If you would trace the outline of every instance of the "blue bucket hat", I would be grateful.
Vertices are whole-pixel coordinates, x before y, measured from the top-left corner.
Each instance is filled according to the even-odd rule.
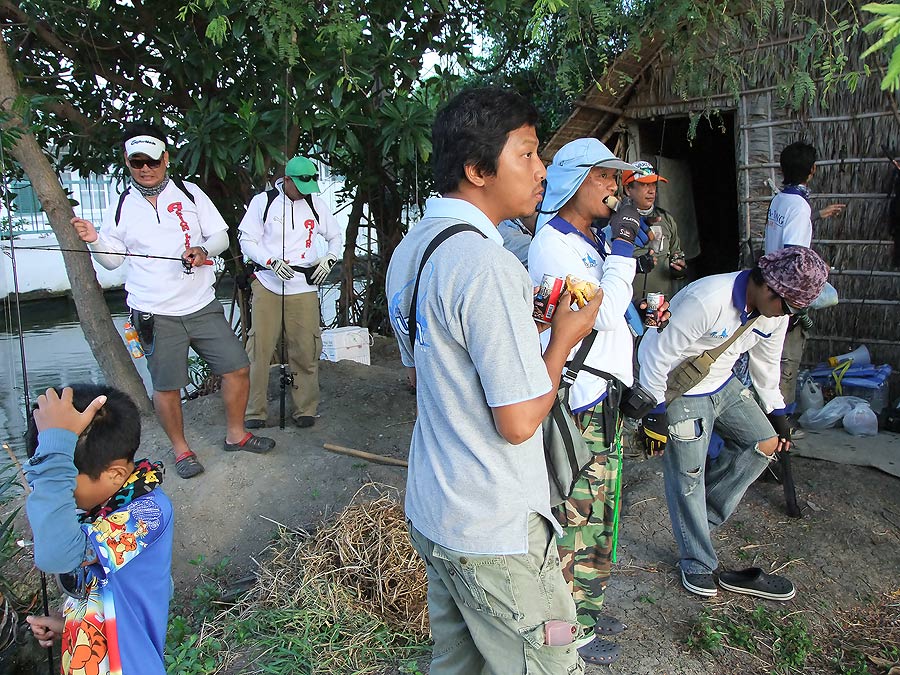
[[[566,144],[556,153],[551,164],[547,169],[545,194],[542,203],[538,206],[539,212],[535,229],[539,229],[556,215],[559,211],[575,194],[593,167],[599,167],[635,171],[634,166],[615,157],[611,151],[597,138],[580,138]]]

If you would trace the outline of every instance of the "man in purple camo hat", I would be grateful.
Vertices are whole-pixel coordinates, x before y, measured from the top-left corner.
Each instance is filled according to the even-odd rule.
[[[664,455],[665,490],[674,535],[679,548],[681,582],[688,591],[707,598],[717,595],[718,588],[773,600],[789,600],[795,596],[794,584],[782,577],[767,574],[758,568],[736,571],[721,571],[709,531],[725,522],[737,507],[746,489],[776,456],[775,452],[789,449],[790,431],[779,386],[781,353],[789,317],[811,304],[822,290],[828,275],[828,266],[812,249],[801,247],[790,247],[765,255],[752,270],[710,276],[692,283],[671,298],[671,320],[663,332],[648,331],[639,348],[640,384],[657,398],[658,407],[644,419],[643,428],[650,451]],[[723,352],[712,362],[705,377],[687,391],[670,390],[669,375],[680,363],[727,344]],[[758,402],[731,372],[735,362],[743,352],[749,352],[749,367]],[[719,457],[707,466],[707,449],[713,430],[725,440]]]

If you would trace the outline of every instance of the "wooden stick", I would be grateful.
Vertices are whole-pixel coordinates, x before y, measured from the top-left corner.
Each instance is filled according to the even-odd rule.
[[[327,443],[322,446],[328,451],[340,454],[356,457],[370,462],[395,466],[408,467],[408,462],[405,460],[382,456],[359,450]]]

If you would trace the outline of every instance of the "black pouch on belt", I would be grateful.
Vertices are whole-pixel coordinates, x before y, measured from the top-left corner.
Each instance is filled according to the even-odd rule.
[[[615,379],[607,379],[607,395],[603,402],[602,417],[602,422],[605,446],[609,447],[614,442],[617,428],[617,421],[619,408],[621,397],[621,383]]]
[[[154,317],[153,313],[141,312],[131,309],[131,321],[137,332],[140,343],[146,357],[152,355],[154,348]]]

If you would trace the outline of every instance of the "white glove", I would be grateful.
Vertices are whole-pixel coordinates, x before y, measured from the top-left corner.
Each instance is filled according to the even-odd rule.
[[[295,273],[285,260],[278,258],[272,258],[267,261],[266,266],[276,274],[281,279],[286,281],[292,279]]]
[[[313,284],[318,285],[322,284],[326,279],[332,268],[337,260],[337,256],[331,253],[329,253],[314,262],[316,267],[311,276],[311,280]]]

